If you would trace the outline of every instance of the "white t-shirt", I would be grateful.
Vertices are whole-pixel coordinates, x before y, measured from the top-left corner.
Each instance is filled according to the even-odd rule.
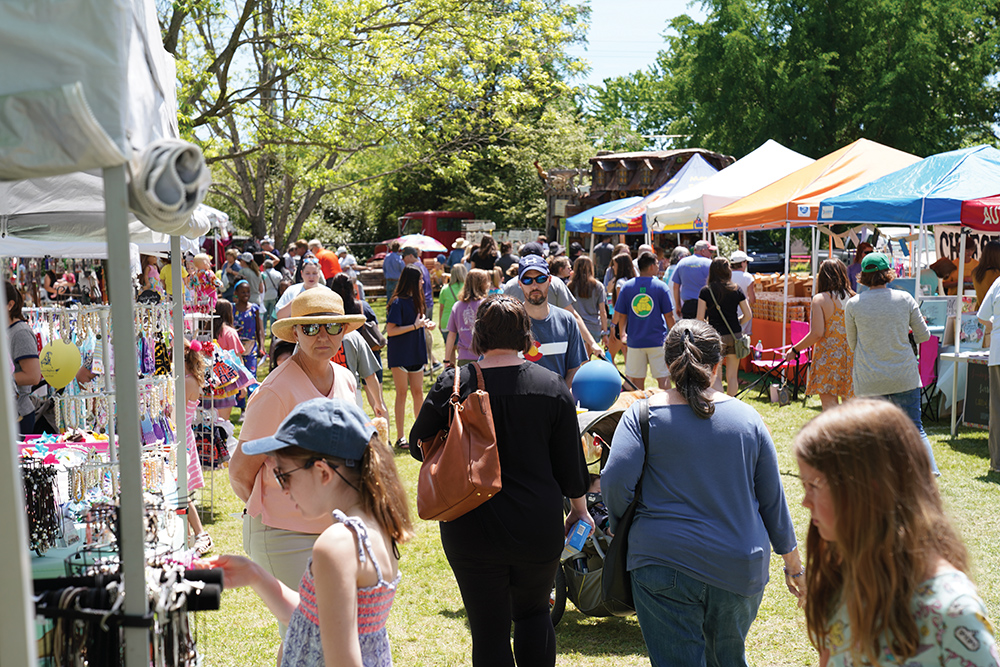
[[[275,312],[291,303],[295,297],[302,293],[305,289],[305,283],[298,283],[287,288],[275,305]],[[319,283],[312,289],[330,289],[321,283]]]
[[[752,275],[744,271],[738,270],[732,270],[732,281],[743,290],[744,294],[747,294],[749,285],[754,284],[754,279]]]
[[[993,324],[989,353],[988,366],[1000,366],[1000,331],[997,331],[997,326],[1000,322],[1000,279],[994,281],[986,293],[977,314],[979,319],[989,321]]]

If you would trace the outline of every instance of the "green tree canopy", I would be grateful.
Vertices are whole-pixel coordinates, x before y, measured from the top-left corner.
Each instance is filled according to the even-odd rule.
[[[688,135],[680,145],[700,146],[742,157],[770,137],[811,157],[823,155],[862,136],[922,156],[969,144],[995,141],[1000,112],[997,74],[1000,63],[1000,1],[986,0],[705,0],[707,18],[701,24],[686,16],[676,18],[655,66],[647,72],[607,82],[598,96],[600,115],[634,118],[642,132]]]
[[[318,0],[294,3],[277,0],[244,0],[235,4],[178,1],[160,10],[165,45],[177,55],[182,133],[202,145],[217,177],[215,189],[250,225],[254,235],[272,234],[279,240],[295,236],[325,196],[420,166],[429,168],[517,131],[524,111],[539,108],[566,89],[561,79],[581,66],[565,55],[563,45],[578,38],[585,10],[560,0]]]

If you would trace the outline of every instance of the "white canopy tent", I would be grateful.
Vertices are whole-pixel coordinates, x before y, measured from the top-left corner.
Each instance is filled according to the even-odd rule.
[[[696,220],[707,221],[708,214],[744,197],[813,162],[812,158],[800,154],[772,140],[768,141],[733,164],[704,181],[650,205],[647,211],[652,231],[659,232],[692,229]]]
[[[174,63],[162,47],[153,0],[62,0],[52,3],[29,0],[0,0],[0,60],[5,66],[0,82],[0,182],[0,211],[0,254],[10,255],[32,243],[46,245],[48,255],[69,245],[76,255],[105,241],[114,335],[120,477],[121,574],[126,589],[144,590],[145,567],[139,410],[129,246],[131,240],[165,243],[163,233],[151,238],[141,222],[129,220],[129,201],[140,202],[144,220],[157,217],[149,212],[166,201],[170,234],[198,235],[187,222],[206,186],[204,174],[190,170],[201,157],[198,148],[169,139],[177,137]],[[15,665],[37,665],[31,574],[27,550],[27,533],[16,448],[14,403],[11,382],[0,382],[0,503],[8,510],[0,515],[0,559],[7,564],[0,576],[0,586],[9,599],[0,608],[0,663]],[[125,625],[125,663],[131,667],[149,664],[149,628]],[[147,597],[142,593],[125,596],[124,613],[134,619],[147,617]],[[150,149],[167,140],[158,152],[174,151],[165,159],[129,161],[149,157]],[[183,376],[176,382],[177,414],[183,414]],[[8,337],[0,335],[0,358],[9,358]],[[174,346],[174,368],[183,367],[182,346]],[[183,313],[175,308],[174,331],[183,331]],[[0,329],[7,330],[6,309],[0,309]],[[171,250],[180,253],[180,238],[171,238]],[[144,193],[129,193],[129,175],[133,186],[146,189]]]

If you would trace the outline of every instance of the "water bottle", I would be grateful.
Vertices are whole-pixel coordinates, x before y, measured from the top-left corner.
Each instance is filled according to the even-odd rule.
[[[762,343],[759,338],[754,348],[753,359],[756,360],[760,360],[762,356],[763,348]]]

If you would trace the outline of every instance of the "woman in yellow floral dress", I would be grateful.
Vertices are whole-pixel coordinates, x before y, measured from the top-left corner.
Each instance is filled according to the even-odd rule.
[[[845,265],[839,259],[828,259],[822,262],[816,281],[816,293],[812,301],[809,333],[785,354],[789,360],[798,356],[800,350],[813,346],[812,362],[806,389],[806,394],[819,394],[823,410],[828,410],[853,397],[853,353],[847,344],[844,319],[844,304],[854,293],[851,289]]]

